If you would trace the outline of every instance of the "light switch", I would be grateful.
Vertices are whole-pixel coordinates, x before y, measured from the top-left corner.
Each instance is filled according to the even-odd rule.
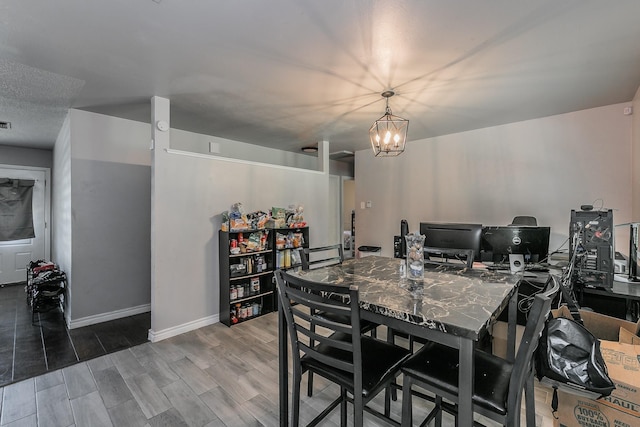
[[[372,208],[372,201],[367,201],[366,204],[366,208]]]
[[[365,209],[365,202],[363,201],[364,202],[360,202],[360,209]]]

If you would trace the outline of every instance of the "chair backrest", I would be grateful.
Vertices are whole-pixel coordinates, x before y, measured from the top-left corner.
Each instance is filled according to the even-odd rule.
[[[537,226],[537,220],[535,217],[531,216],[515,216],[512,221],[513,222],[509,225],[516,225],[533,226]]]
[[[527,377],[533,368],[533,356],[539,342],[541,334],[550,313],[553,300],[560,289],[560,282],[558,277],[550,274],[544,291],[535,295],[534,300],[529,312],[527,321],[520,345],[519,346],[510,380],[507,408],[514,408],[520,400],[519,397],[522,392]]]
[[[314,359],[320,362],[354,374],[354,390],[362,390],[362,372],[359,299],[357,286],[347,287],[315,282],[302,279],[277,269],[275,275],[279,298],[286,318],[288,331],[292,346],[294,369],[299,369],[301,356]],[[316,344],[339,350],[336,352],[316,352]],[[313,348],[308,345],[311,339],[315,343]],[[341,357],[331,357],[331,355],[338,353]],[[309,324],[315,324],[315,329],[310,328]],[[325,333],[317,332],[325,328]],[[345,319],[343,324],[339,319]],[[332,336],[333,332],[339,334]]]
[[[303,270],[307,270],[311,268],[315,268],[342,263],[344,260],[344,253],[342,244],[336,244],[313,248],[303,248],[301,260]]]
[[[434,263],[440,263],[437,259],[433,259],[431,255],[439,256],[445,260],[453,259],[458,260],[465,264],[467,268],[472,268],[475,254],[473,249],[458,249],[444,248],[424,247],[424,255],[425,263],[429,262]]]

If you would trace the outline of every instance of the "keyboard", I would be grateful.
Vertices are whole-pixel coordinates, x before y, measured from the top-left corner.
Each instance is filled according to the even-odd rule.
[[[534,263],[525,264],[524,270],[528,272],[548,272],[549,268],[545,265]],[[486,267],[489,270],[500,271],[511,270],[510,264],[501,263],[499,264],[493,264]]]
[[[550,269],[546,266],[541,264],[525,264],[525,271],[536,272],[548,272],[549,270]]]
[[[510,265],[508,264],[494,264],[486,266],[487,270],[492,270],[499,271],[506,270],[510,270]]]

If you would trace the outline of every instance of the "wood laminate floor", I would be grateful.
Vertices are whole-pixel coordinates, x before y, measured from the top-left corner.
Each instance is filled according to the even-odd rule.
[[[78,426],[209,426],[278,426],[277,315],[272,313],[229,328],[219,323],[155,343],[149,342],[85,361],[0,388],[0,426]],[[339,393],[337,387],[315,376],[315,394],[310,398],[305,395],[302,399],[301,416],[306,423]],[[548,393],[542,388],[536,388],[537,426],[550,427],[552,423]],[[415,399],[414,412],[416,421],[432,407],[430,403]],[[320,425],[334,427],[339,425],[339,409]],[[367,414],[364,421],[366,426],[382,426],[387,425]],[[392,403],[392,415],[399,420],[401,404],[400,400]],[[380,409],[384,399],[380,396],[370,404]],[[444,425],[453,426],[455,421],[445,415]],[[384,328],[379,328],[379,336],[384,338]],[[302,389],[306,391],[306,377]],[[486,422],[491,427],[496,423]]]
[[[58,309],[45,313],[36,314],[35,320],[27,303],[23,284],[0,287],[0,386],[7,385],[24,379],[30,378],[100,356],[128,348],[146,342],[150,325],[150,312],[72,330],[66,330],[62,312]]]

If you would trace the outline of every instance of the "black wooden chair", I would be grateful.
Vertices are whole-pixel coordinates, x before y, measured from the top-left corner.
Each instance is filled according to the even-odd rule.
[[[545,292],[535,295],[520,345],[514,363],[479,350],[475,350],[474,357],[475,369],[473,398],[474,412],[479,413],[508,427],[519,427],[523,390],[525,393],[527,426],[535,426],[535,414],[533,357],[542,331],[549,314],[553,298],[559,289],[559,280],[554,276],[550,276]],[[422,425],[436,419],[436,427],[441,425],[443,409],[455,414],[458,395],[458,350],[432,342],[429,342],[403,364],[403,405],[402,426],[412,426],[412,388],[414,384],[436,395],[435,406]]]
[[[312,248],[303,248],[301,259],[302,269],[306,270],[339,264],[344,261],[344,254],[342,244],[336,244]],[[376,338],[377,334],[376,328],[380,325],[370,321],[363,320],[361,323],[361,333],[370,333],[372,337]],[[313,391],[313,375],[311,372],[308,374],[307,395],[312,397]],[[336,319],[326,312],[323,316],[335,321]],[[312,331],[315,331],[315,325],[311,324]],[[312,340],[310,345],[314,345]]]
[[[354,426],[363,426],[363,410],[369,412],[396,425],[400,424],[390,418],[390,403],[389,392],[385,397],[385,410],[383,415],[365,405],[384,389],[388,389],[399,373],[402,364],[410,354],[409,350],[361,334],[361,324],[358,289],[354,286],[348,287],[308,281],[277,269],[275,275],[279,298],[286,318],[288,332],[292,347],[293,368],[291,425],[297,427],[299,423],[301,376],[306,372],[313,372],[340,386],[340,396],[335,400],[308,425],[314,426],[337,406],[341,405],[341,425],[346,427],[347,415],[347,402],[354,402]],[[312,331],[310,324],[322,329],[323,334]],[[328,320],[326,313],[338,320]],[[310,341],[317,344],[308,345]]]
[[[342,244],[336,244],[334,245],[330,245],[312,248],[303,248],[301,261],[303,270],[342,263],[344,260],[344,253]]]

